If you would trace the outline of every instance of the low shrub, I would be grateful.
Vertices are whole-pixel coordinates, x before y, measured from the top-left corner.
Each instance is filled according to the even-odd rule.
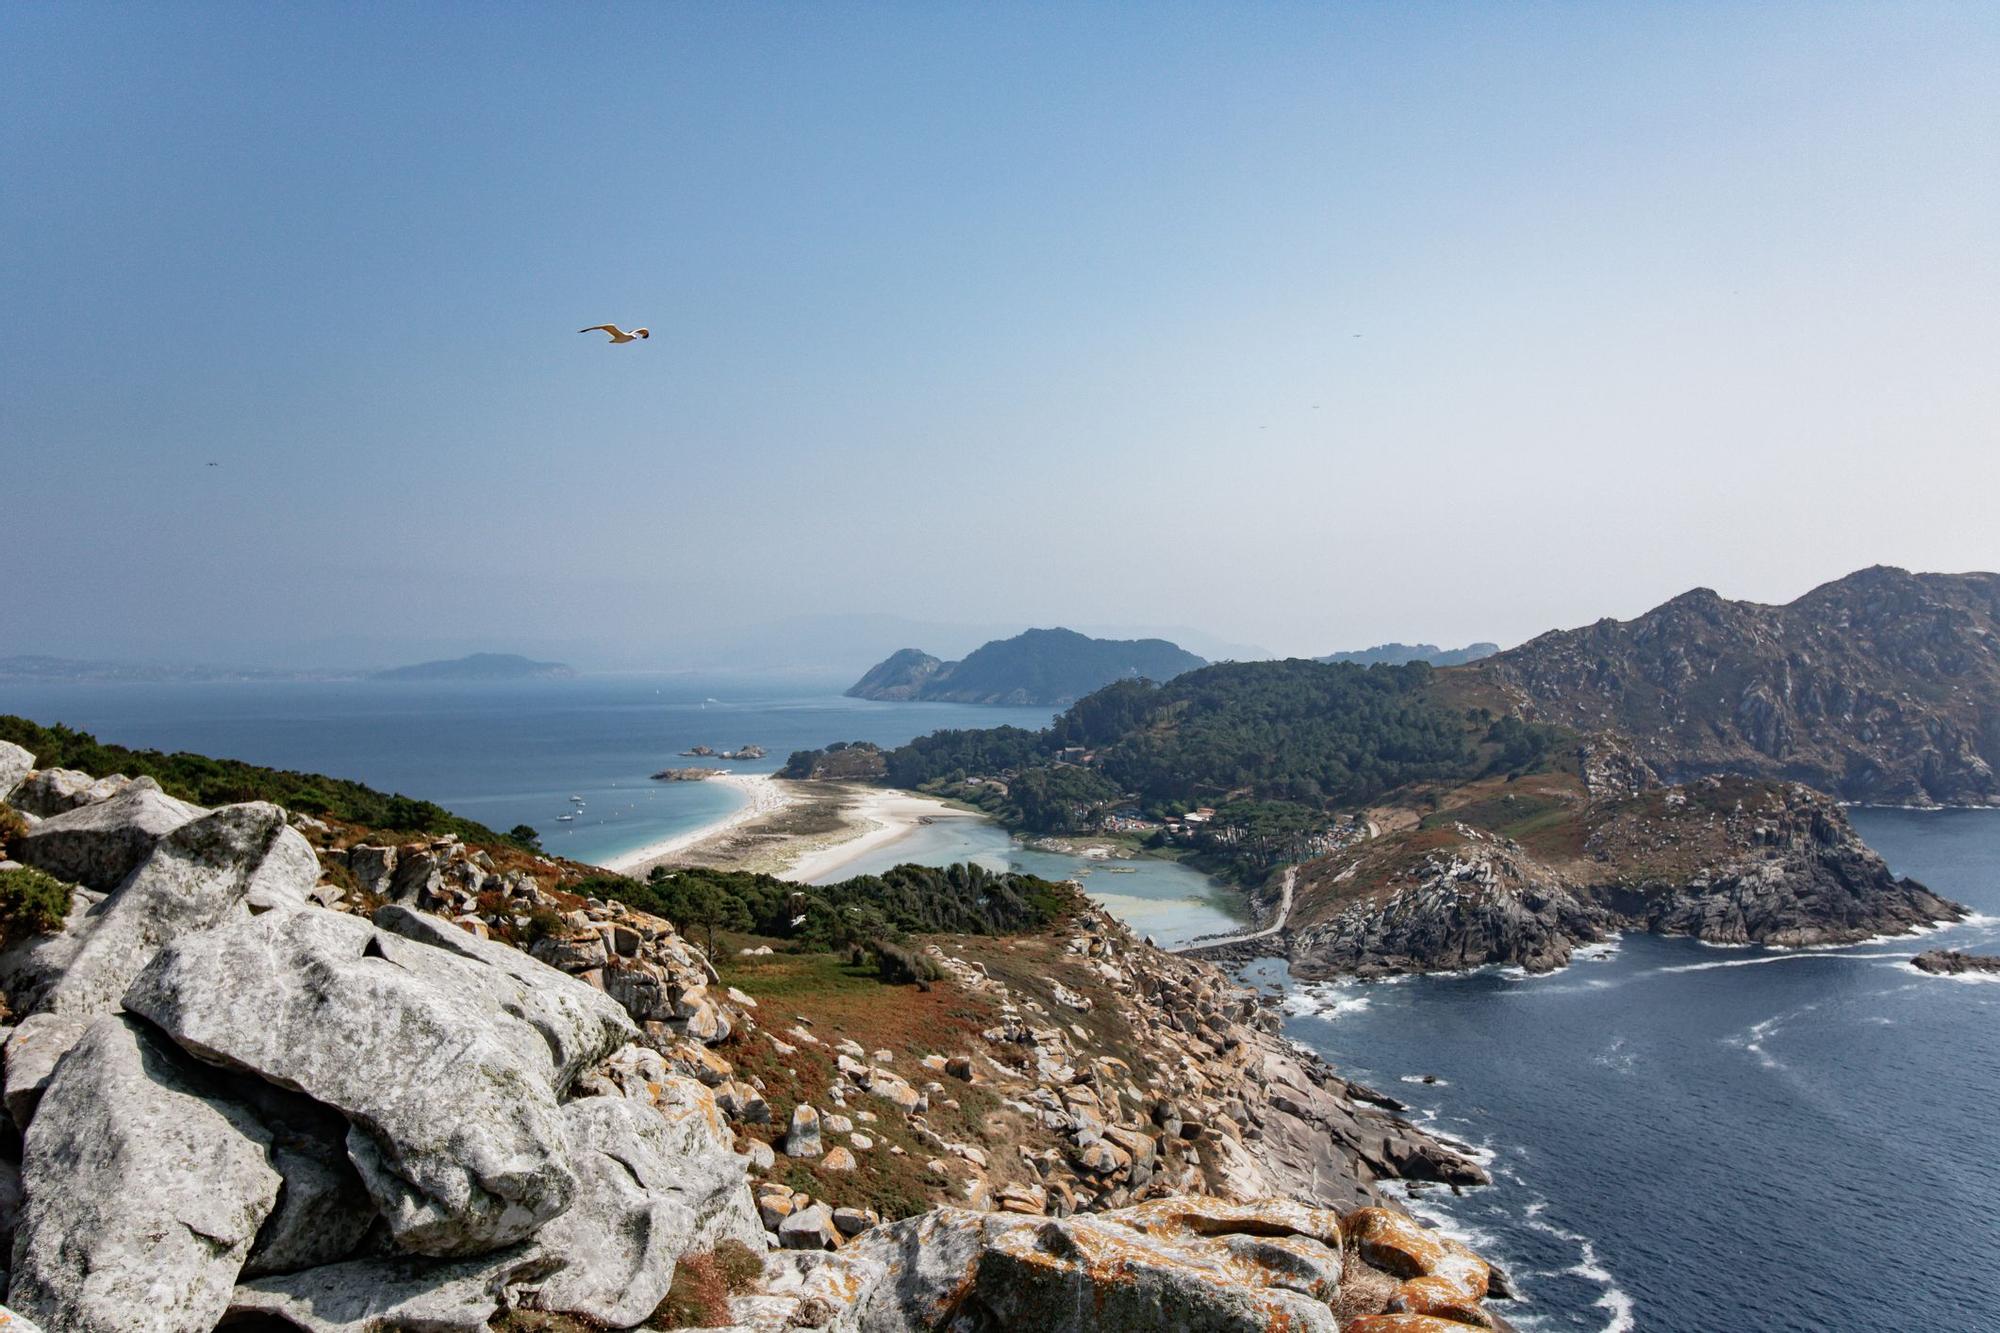
[[[0,947],[9,946],[31,935],[52,933],[60,929],[72,906],[73,886],[37,869],[23,867],[0,872]]]

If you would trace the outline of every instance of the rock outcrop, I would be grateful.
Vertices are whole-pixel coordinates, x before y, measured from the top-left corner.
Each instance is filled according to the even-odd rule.
[[[1950,950],[1931,950],[1918,955],[1911,960],[1911,965],[1917,969],[1934,975],[1951,976],[1969,974],[1989,974],[2000,975],[2000,957],[1971,954]]]
[[[1628,929],[1727,943],[1792,947],[1849,943],[1961,918],[1966,910],[1893,873],[1857,836],[1836,802],[1801,785],[1714,779],[1598,799],[1559,776],[1467,792],[1469,799],[1426,822],[1301,868],[1292,925],[1282,943],[1300,976],[1454,970],[1498,963],[1544,972],[1566,964],[1574,947]]]
[[[152,778],[138,778],[106,800],[83,805],[42,820],[15,842],[14,859],[66,880],[100,891],[111,891],[149,855],[159,840],[207,811],[165,794]]]

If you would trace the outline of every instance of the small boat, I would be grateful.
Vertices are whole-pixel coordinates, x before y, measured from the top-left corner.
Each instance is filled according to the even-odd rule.
[[[577,817],[574,813],[557,816],[557,822],[568,822],[572,821]]]
[[[570,802],[580,805],[584,804],[585,800],[579,795],[572,795],[568,798]]]

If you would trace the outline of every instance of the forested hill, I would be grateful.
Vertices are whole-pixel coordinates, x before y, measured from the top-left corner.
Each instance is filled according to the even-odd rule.
[[[1660,777],[1674,782],[1723,772],[1800,781],[1848,800],[1883,803],[2000,804],[2000,574],[1920,574],[1876,566],[1826,584],[1781,607],[1726,599],[1707,589],[1692,590],[1628,622],[1605,619],[1584,628],[1548,633],[1464,670],[1484,678],[1526,715],[1581,730],[1617,729]]]
[[[1567,734],[1447,703],[1433,687],[1437,675],[1423,663],[1368,668],[1296,660],[1210,665],[1163,683],[1124,680],[1087,695],[1039,732],[1015,727],[939,731],[884,754],[884,780],[894,786],[945,791],[980,803],[1017,826],[1047,833],[1091,829],[1116,808],[1137,807],[1149,818],[1170,819],[1197,807],[1220,807],[1216,827],[1323,829],[1329,814],[1365,804],[1409,783],[1458,782],[1487,772],[1520,770],[1543,762]],[[801,771],[811,771],[819,755],[809,752],[792,757]]]
[[[866,673],[846,694],[856,697],[885,700],[918,700],[989,704],[1063,706],[1113,681],[1140,679],[1165,681],[1203,665],[1205,660],[1163,639],[1105,640],[1058,628],[1029,630],[1013,638],[988,642],[959,662],[946,662],[916,649],[902,649]]]

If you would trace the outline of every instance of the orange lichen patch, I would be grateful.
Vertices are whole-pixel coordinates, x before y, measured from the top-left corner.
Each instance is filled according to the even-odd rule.
[[[1136,1229],[1147,1232],[1172,1231],[1201,1236],[1236,1234],[1266,1237],[1304,1236],[1334,1249],[1341,1245],[1342,1236],[1338,1214],[1285,1200],[1238,1203],[1207,1196],[1183,1196],[1148,1201],[1122,1211],[1121,1219]]]
[[[1391,1313],[1362,1316],[1343,1325],[1343,1333],[1464,1333],[1468,1325],[1457,1321],[1420,1314]]]
[[[1424,1315],[1482,1328],[1493,1328],[1493,1318],[1454,1280],[1440,1275],[1410,1279],[1402,1284],[1388,1302],[1388,1312]]]
[[[1380,1208],[1362,1208],[1350,1212],[1342,1221],[1343,1233],[1365,1262],[1399,1277],[1412,1278],[1432,1275],[1445,1258],[1443,1239],[1403,1214]]]
[[[1424,1227],[1403,1214],[1380,1208],[1361,1208],[1350,1213],[1341,1221],[1343,1232],[1363,1261],[1402,1278],[1439,1277],[1454,1285],[1471,1301],[1482,1299],[1488,1290],[1490,1268],[1466,1247]]]
[[[1338,1255],[1304,1237],[1268,1238],[1233,1236],[1228,1241],[1194,1237],[1179,1240],[1130,1230],[1096,1218],[1082,1217],[1017,1228],[994,1239],[982,1271],[982,1281],[998,1281],[1018,1292],[1041,1290],[1057,1300],[1062,1292],[1088,1291],[1102,1321],[1116,1324],[1118,1315],[1139,1313],[1171,1286],[1192,1286],[1228,1294],[1254,1326],[1275,1331],[1334,1326],[1324,1301],[1338,1283]],[[1320,1250],[1319,1272],[1307,1276],[1308,1247]]]

